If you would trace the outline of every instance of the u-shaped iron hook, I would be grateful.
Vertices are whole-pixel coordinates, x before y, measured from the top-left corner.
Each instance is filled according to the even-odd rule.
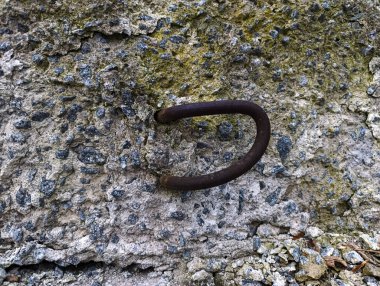
[[[190,117],[221,114],[232,114],[239,113],[249,115],[253,118],[256,124],[257,131],[255,140],[253,145],[245,156],[228,167],[219,171],[205,175],[190,177],[169,176],[165,175],[160,178],[160,183],[164,188],[179,190],[196,190],[214,187],[228,182],[240,176],[252,168],[260,159],[264,153],[268,145],[270,138],[270,122],[268,117],[264,110],[258,105],[248,101],[236,100],[224,100],[220,101],[206,102],[187,104],[166,108],[156,112],[155,117],[156,121],[160,123],[167,123],[184,118]]]

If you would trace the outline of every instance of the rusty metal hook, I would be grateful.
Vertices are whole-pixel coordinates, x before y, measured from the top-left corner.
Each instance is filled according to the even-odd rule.
[[[209,174],[192,177],[187,177],[171,176],[165,175],[160,178],[160,184],[164,187],[169,189],[184,190],[195,190],[213,187],[226,183],[240,176],[252,168],[260,159],[266,150],[270,137],[270,122],[268,117],[264,110],[258,105],[248,101],[236,100],[223,100],[221,101],[205,102],[188,104],[171,107],[160,110],[155,113],[155,120],[160,123],[169,123],[183,118],[219,114],[230,114],[239,113],[249,115],[255,120],[257,131],[256,137],[253,145],[245,156],[228,167],[222,170]]]

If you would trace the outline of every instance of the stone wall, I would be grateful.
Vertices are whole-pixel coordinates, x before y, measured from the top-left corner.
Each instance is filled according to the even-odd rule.
[[[380,4],[376,1],[287,1],[209,0],[191,1],[138,0],[74,1],[63,0],[13,1],[0,0],[0,268],[0,280],[6,285],[358,285],[377,285],[380,277],[380,258],[375,257],[380,249],[380,112]],[[199,117],[168,125],[157,124],[152,115],[161,108],[186,103],[221,99],[244,99],[257,103],[267,111],[272,127],[271,141],[261,161],[248,173],[225,185],[200,191],[172,191],[161,188],[157,181],[162,174],[193,175],[209,173],[224,168],[246,153],[254,139],[255,127],[248,117],[239,115]]]

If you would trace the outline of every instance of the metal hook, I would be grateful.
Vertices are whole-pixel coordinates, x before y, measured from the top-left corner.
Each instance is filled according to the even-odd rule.
[[[254,144],[245,156],[228,167],[222,170],[209,174],[194,177],[164,176],[160,177],[160,184],[164,187],[169,189],[184,190],[196,190],[214,187],[228,182],[240,176],[249,170],[260,160],[266,149],[270,139],[270,122],[268,117],[264,110],[258,105],[248,101],[236,100],[224,100],[219,101],[195,103],[176,106],[163,109],[155,113],[155,120],[160,123],[169,123],[183,118],[219,114],[230,114],[239,113],[249,115],[255,120],[257,132]]]

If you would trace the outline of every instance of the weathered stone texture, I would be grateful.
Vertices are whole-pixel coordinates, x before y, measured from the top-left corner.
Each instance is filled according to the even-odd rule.
[[[247,0],[153,1],[67,1],[0,1],[0,281],[8,285],[83,285],[378,285],[380,264],[375,253],[364,252],[359,249],[379,251],[380,177],[380,35],[380,7],[378,1],[251,1]],[[252,143],[254,134],[253,122],[243,116],[219,116],[189,119],[170,125],[159,125],[154,120],[154,112],[161,108],[184,103],[220,99],[242,99],[254,101],[266,110],[272,125],[271,143],[260,162],[247,174],[223,186],[195,192],[168,191],[159,187],[158,180],[161,174],[193,175],[211,172],[227,166],[244,154]],[[338,257],[346,270],[326,264],[325,257]],[[355,272],[350,270],[367,259],[369,264]]]

